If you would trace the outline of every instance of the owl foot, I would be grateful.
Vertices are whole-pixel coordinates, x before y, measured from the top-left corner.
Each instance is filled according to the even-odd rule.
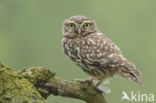
[[[77,82],[82,84],[80,85],[84,85],[82,86],[85,90],[86,88],[85,87],[91,86],[95,89],[97,90],[95,91],[99,91],[97,92],[102,93],[107,94],[111,92],[110,89],[107,88],[103,86],[98,86],[103,83],[101,82],[103,81],[98,81],[95,85],[94,78],[89,78],[87,79],[73,79]],[[96,94],[96,93],[95,92],[95,94]]]

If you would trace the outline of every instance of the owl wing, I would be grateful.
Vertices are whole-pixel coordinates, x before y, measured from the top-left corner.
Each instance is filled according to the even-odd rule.
[[[111,68],[115,67],[119,64],[121,64],[121,58],[123,57],[119,48],[116,44],[107,37],[101,34],[101,35],[94,34],[96,35],[92,35],[87,39],[86,43],[87,41],[88,47],[89,47],[87,51],[88,51],[88,55],[87,53],[86,58],[88,60],[90,64],[94,64],[102,66],[105,68]]]
[[[89,61],[99,61],[100,63],[105,62],[113,62],[112,60],[116,59],[114,58],[113,54],[114,55],[120,55],[122,56],[121,52],[118,46],[114,43],[107,37],[103,35],[102,34],[101,32],[100,35],[94,34],[89,36],[86,41],[86,44],[85,44],[87,48],[85,48],[87,52],[83,52],[88,54],[86,54],[86,60],[87,58],[91,60]],[[113,57],[114,59],[111,59]],[[119,61],[117,60],[116,60],[115,61]],[[115,58],[117,59],[119,58]],[[110,58],[110,61],[109,59]]]
[[[93,50],[92,51],[90,55],[89,53],[90,56],[88,56],[88,60],[90,61],[91,65],[95,65],[101,67],[98,69],[111,69],[109,68],[115,69],[123,76],[136,82],[140,84],[141,84],[141,82],[138,78],[141,74],[136,68],[134,64],[133,64],[125,58],[123,56],[118,46],[114,43],[107,37],[106,37],[103,35],[96,35],[96,36],[89,38],[88,41],[90,40],[90,43],[87,44],[90,44],[89,49]],[[94,54],[92,57],[91,54]],[[96,47],[96,49],[92,49],[94,48]],[[102,67],[104,68],[101,68]]]

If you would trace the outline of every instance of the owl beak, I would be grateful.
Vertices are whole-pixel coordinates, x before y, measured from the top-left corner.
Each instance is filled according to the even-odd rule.
[[[79,37],[81,34],[81,29],[79,27],[78,32]]]

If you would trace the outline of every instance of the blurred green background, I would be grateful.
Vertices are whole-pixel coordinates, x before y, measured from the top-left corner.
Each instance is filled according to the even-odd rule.
[[[71,16],[78,15],[83,15],[88,16],[95,19],[100,30],[113,40],[121,49],[124,55],[131,61],[136,64],[137,68],[141,70],[143,75],[141,78],[145,85],[141,86],[129,80],[117,77],[110,80],[110,84],[107,84],[106,87],[110,88],[112,92],[106,95],[107,100],[111,103],[121,103],[122,92],[124,89],[129,95],[131,91],[145,93],[152,93],[156,95],[156,89],[153,87],[156,87],[155,75],[156,71],[156,4],[156,0],[0,0],[0,61],[8,66],[13,68],[17,71],[23,68],[27,68],[33,66],[43,66],[48,68],[56,72],[58,76],[64,78],[68,80],[72,80],[75,78],[85,78],[89,77],[85,73],[63,54],[61,46],[62,32],[62,24],[64,20]],[[48,99],[48,103],[85,103],[79,100],[54,96],[51,95]],[[125,100],[123,103],[127,103]]]

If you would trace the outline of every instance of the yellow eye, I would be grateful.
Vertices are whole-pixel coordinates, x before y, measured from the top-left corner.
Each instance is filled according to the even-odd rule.
[[[90,24],[89,23],[85,23],[84,25],[84,29],[85,27],[86,29],[90,27]]]
[[[69,29],[73,29],[75,26],[75,24],[73,23],[69,23],[68,26]]]

